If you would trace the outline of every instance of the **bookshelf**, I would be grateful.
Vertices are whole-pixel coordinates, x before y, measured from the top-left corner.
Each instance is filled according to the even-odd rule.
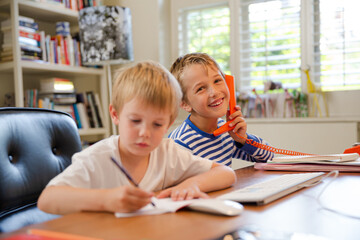
[[[21,60],[20,46],[18,41],[12,41],[12,47],[13,61],[0,63],[0,84],[4,90],[14,92],[15,107],[24,107],[24,92],[26,89],[35,88],[39,89],[40,79],[54,77],[70,79],[74,84],[77,92],[92,91],[99,94],[102,107],[104,114],[104,127],[100,128],[79,129],[79,133],[82,140],[93,142],[101,139],[110,135],[110,120],[107,112],[109,100],[107,81],[105,69],[82,67],[51,63],[25,60]],[[78,32],[78,12],[64,7],[46,3],[42,3],[29,0],[1,0],[0,5],[1,20],[7,17],[11,19],[11,33],[12,39],[18,39],[19,35],[19,29],[18,24],[19,20],[19,16],[34,18],[39,26],[39,30],[43,30],[48,34],[55,35],[55,28],[56,22],[62,21],[66,21],[70,23],[71,33]],[[4,92],[0,91],[0,107],[3,106],[3,102]]]

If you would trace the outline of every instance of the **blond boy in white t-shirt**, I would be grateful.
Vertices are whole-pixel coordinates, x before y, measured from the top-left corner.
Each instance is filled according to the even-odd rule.
[[[43,211],[56,214],[65,214],[74,212],[87,211],[131,212],[139,209],[150,203],[155,191],[160,193],[156,196],[159,198],[170,197],[174,200],[182,200],[196,198],[208,198],[206,192],[217,190],[231,186],[236,180],[235,174],[230,168],[200,157],[195,156],[175,143],[170,139],[162,138],[177,116],[179,103],[182,97],[181,89],[175,78],[161,65],[147,60],[122,69],[118,73],[113,87],[112,100],[109,109],[113,123],[117,125],[119,134],[103,140],[74,155],[72,159],[72,164],[60,174],[49,182],[39,198],[38,207]],[[115,158],[130,174],[138,185],[138,187],[134,186],[112,161],[111,157]]]

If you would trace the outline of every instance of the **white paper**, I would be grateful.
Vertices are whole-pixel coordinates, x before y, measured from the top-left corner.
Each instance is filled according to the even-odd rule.
[[[135,212],[127,213],[118,213],[120,212],[115,213],[115,216],[119,218],[128,217],[130,217],[142,215],[156,215],[171,212],[175,212],[180,209],[187,206],[193,202],[193,201],[197,201],[198,199],[179,201],[174,201],[170,199],[172,198],[168,198],[160,199],[154,198],[153,197],[152,202],[157,206],[155,207],[151,204],[146,205],[146,206],[139,210]]]

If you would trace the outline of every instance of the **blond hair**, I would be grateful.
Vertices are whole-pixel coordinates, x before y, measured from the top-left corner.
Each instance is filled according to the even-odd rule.
[[[161,110],[170,110],[171,114],[170,119],[171,124],[177,116],[182,95],[181,89],[179,84],[171,73],[161,65],[152,61],[144,61],[121,69],[116,74],[113,86],[111,103],[116,111],[120,112],[125,103],[136,97],[139,97],[146,104],[157,107]]]
[[[170,69],[170,71],[175,77],[178,81],[181,87],[183,94],[183,100],[187,99],[186,98],[186,89],[185,87],[183,74],[186,68],[187,67],[196,64],[202,65],[206,71],[209,67],[219,71],[224,78],[224,74],[217,63],[212,57],[205,53],[190,53],[182,56],[178,57],[172,65]]]

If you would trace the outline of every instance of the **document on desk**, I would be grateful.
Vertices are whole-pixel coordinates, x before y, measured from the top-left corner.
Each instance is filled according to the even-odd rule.
[[[274,157],[271,161],[271,163],[322,163],[326,164],[331,163],[340,163],[351,162],[355,162],[360,159],[359,158],[359,154],[357,153],[348,153],[346,154],[337,154],[315,155],[310,155],[290,156],[286,156]]]
[[[254,168],[260,170],[268,170],[301,171],[328,171],[337,170],[341,172],[360,172],[360,161],[359,154],[355,153],[349,154],[336,154],[326,155],[292,156],[277,157],[266,163],[255,163]]]
[[[155,207],[150,204],[135,212],[127,213],[118,213],[120,212],[115,213],[115,216],[119,218],[126,217],[130,217],[142,215],[156,215],[166,213],[175,212],[189,205],[195,201],[201,201],[201,199],[197,199],[180,201],[174,201],[170,199],[172,198],[167,198],[161,199],[153,198],[152,200],[156,207]]]

